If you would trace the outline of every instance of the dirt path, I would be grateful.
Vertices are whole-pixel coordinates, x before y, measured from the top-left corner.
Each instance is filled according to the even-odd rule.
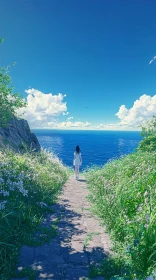
[[[22,248],[20,258],[20,266],[30,266],[39,272],[39,276],[37,276],[36,280],[49,280],[56,279],[66,280],[70,279],[73,280],[90,279],[88,273],[90,264],[98,265],[103,258],[110,252],[111,243],[108,235],[104,232],[104,228],[100,226],[99,222],[96,218],[92,216],[89,210],[89,204],[86,198],[88,192],[85,180],[82,178],[78,181],[72,176],[65,185],[58,203],[54,205],[55,213],[49,215],[44,222],[48,225],[56,219],[60,218],[58,225],[58,235],[52,239],[50,244],[45,244],[36,248],[25,246]],[[101,277],[96,277],[97,280],[104,279]]]

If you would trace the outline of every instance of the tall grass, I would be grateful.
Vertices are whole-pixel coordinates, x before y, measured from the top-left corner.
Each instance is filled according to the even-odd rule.
[[[16,154],[10,151],[6,152],[0,152],[0,271],[1,279],[9,280],[14,270],[20,247],[24,244],[31,244],[36,241],[32,234],[38,229],[45,214],[51,211],[50,205],[55,201],[61,188],[68,177],[68,171],[57,158],[43,150],[37,154]],[[50,235],[52,232],[48,231]]]
[[[154,271],[156,262],[156,180],[156,151],[148,152],[137,151],[125,157],[110,162],[100,169],[90,170],[86,175],[89,184],[90,194],[90,200],[93,206],[94,212],[100,217],[110,233],[113,241],[114,241],[114,249],[116,253],[114,258],[114,262],[122,262],[122,267],[119,274],[120,277],[129,277],[123,279],[135,279],[135,278],[143,280],[148,275]],[[108,275],[103,267],[103,275],[108,277],[105,279],[116,279],[110,277],[115,275],[115,271],[111,274],[110,270]]]

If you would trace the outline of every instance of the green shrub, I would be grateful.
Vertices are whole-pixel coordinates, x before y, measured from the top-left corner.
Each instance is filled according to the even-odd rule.
[[[144,138],[145,137],[152,135],[156,135],[156,116],[154,116],[149,120],[144,122],[141,126],[142,131],[141,134]]]
[[[114,242],[115,246],[114,248],[118,254],[120,258],[124,259],[130,266],[131,279],[134,279],[132,275],[136,274],[139,279],[143,280],[145,276],[153,271],[156,258],[155,250],[156,238],[156,230],[155,226],[156,222],[156,203],[155,205],[156,197],[156,151],[153,151],[153,153],[138,151],[120,159],[110,162],[100,169],[92,170],[86,174],[89,185],[90,193],[90,198],[95,212],[104,222]]]
[[[11,66],[7,66],[9,67],[0,67],[0,126],[5,126],[11,118],[13,116],[16,114],[17,109],[21,108],[26,106],[26,104],[22,97],[19,93],[14,93],[13,91],[13,87],[11,84],[11,79],[9,75],[9,71]],[[4,42],[2,41],[4,40],[0,38],[0,43]]]
[[[37,229],[43,232],[43,229],[39,227],[45,214],[51,211],[50,205],[55,201],[62,186],[68,177],[68,171],[57,158],[41,149],[41,152],[36,154],[16,154],[10,151],[6,152],[0,152],[0,271],[1,279],[9,280],[15,267],[15,266],[20,247],[24,244],[29,244],[40,241],[35,239],[34,235]],[[46,232],[44,231],[46,241],[48,241],[48,236],[53,236],[55,229],[51,228]]]
[[[151,135],[146,137],[139,143],[139,144],[137,149],[143,151],[150,151],[148,152],[156,151],[156,135]]]
[[[142,133],[143,138],[141,142],[139,144],[137,150],[146,151],[153,152],[151,151],[156,151],[156,116],[153,116],[151,120],[147,121],[141,126],[142,130],[141,135]]]

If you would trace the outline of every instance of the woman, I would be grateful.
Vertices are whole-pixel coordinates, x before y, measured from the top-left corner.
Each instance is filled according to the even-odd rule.
[[[75,167],[75,175],[76,179],[79,179],[79,168],[81,164],[82,166],[82,159],[80,149],[79,145],[78,147],[77,145],[74,153],[74,157],[73,164]]]

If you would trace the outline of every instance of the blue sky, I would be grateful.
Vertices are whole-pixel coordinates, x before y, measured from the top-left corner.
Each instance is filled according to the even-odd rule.
[[[156,111],[156,60],[149,64],[149,62],[156,54],[156,22],[155,18],[156,2],[152,0],[148,1],[142,0],[51,0],[0,0],[0,37],[6,39],[0,47],[0,65],[7,65],[16,61],[16,65],[11,71],[11,75],[15,89],[28,99],[29,105],[25,116],[32,127],[85,128],[117,129],[121,127],[125,129],[135,129],[142,120],[151,117]],[[62,97],[58,97],[58,93],[62,93]],[[24,91],[29,89],[29,94]],[[48,95],[50,92],[55,96]],[[55,112],[53,115],[53,107]],[[118,116],[114,115],[118,112]]]

